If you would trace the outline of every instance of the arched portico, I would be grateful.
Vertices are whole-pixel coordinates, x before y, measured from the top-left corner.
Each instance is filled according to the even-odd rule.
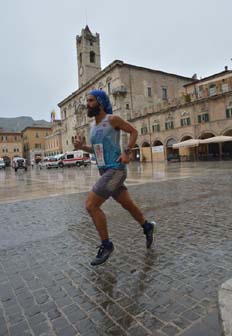
[[[179,148],[179,152],[180,160],[183,161],[192,161],[196,160],[197,154],[197,148],[195,147],[181,147]],[[181,142],[193,139],[193,136],[188,134],[186,134],[181,137]]]
[[[163,161],[165,160],[165,152],[163,142],[159,141],[161,140],[156,139],[153,143],[152,148],[152,158],[154,162]]]
[[[172,148],[173,144],[177,143],[177,140],[174,138],[169,138],[168,140],[167,138],[166,145],[166,156],[167,160],[168,160],[173,157],[179,157],[179,150],[177,149]]]
[[[132,161],[140,161],[140,149],[138,145],[139,144],[135,144],[135,145],[132,152]]]
[[[220,144],[218,143],[210,143],[208,144],[200,144],[198,148],[198,159],[201,160],[218,160],[220,157]],[[203,140],[206,139],[211,138],[217,135],[215,132],[211,131],[205,131],[207,132],[203,132],[198,138]]]
[[[151,161],[151,148],[150,144],[146,141],[145,140],[142,144],[141,149],[142,161]]]
[[[222,158],[226,160],[231,160],[232,158],[232,142],[230,141],[228,142],[226,142],[222,143],[221,150],[222,148]],[[222,135],[227,136],[232,136],[232,127],[231,129],[227,129]]]

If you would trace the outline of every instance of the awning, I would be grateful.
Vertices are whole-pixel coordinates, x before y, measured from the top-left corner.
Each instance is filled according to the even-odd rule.
[[[202,140],[204,139],[191,139],[177,143],[172,145],[172,148],[190,147],[195,147],[201,144],[219,143],[232,141],[232,136],[217,136],[209,138]]]
[[[200,144],[218,143],[219,143],[225,142],[232,141],[232,136],[217,136],[209,138],[202,140],[200,140]]]
[[[199,139],[188,139],[190,140],[186,140],[175,144],[174,143],[172,147],[174,148],[189,147],[195,147],[199,145],[200,141]]]

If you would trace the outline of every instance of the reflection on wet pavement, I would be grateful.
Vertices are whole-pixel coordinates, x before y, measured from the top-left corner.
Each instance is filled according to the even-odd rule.
[[[97,166],[93,165],[88,167],[45,170],[47,169],[40,170],[36,167],[27,171],[20,170],[16,173],[10,168],[0,171],[0,203],[19,200],[26,200],[40,198],[48,196],[55,196],[65,194],[69,194],[89,191],[99,176]],[[227,170],[232,168],[232,162],[184,162],[182,163],[173,163],[169,164],[165,163],[131,163],[128,167],[128,177],[126,181],[126,185],[132,185],[157,182],[175,179],[185,178],[209,173],[212,169],[214,171]]]
[[[89,168],[43,171],[36,170],[25,172],[0,171],[1,189],[0,222],[0,335],[24,335],[129,336],[220,336],[221,332],[218,317],[217,295],[219,286],[226,280],[232,277],[232,231],[231,227],[232,209],[231,205],[232,163],[228,162],[218,163],[190,163],[165,165],[137,164],[129,165],[128,180],[131,194],[148,219],[155,219],[158,224],[158,231],[155,245],[148,251],[145,246],[145,239],[141,228],[124,209],[111,199],[102,206],[108,220],[110,236],[115,246],[115,251],[106,263],[98,267],[91,267],[90,262],[95,254],[99,239],[94,226],[85,209],[85,195],[81,191],[88,190],[98,177],[95,165]],[[25,198],[29,200],[17,201]]]

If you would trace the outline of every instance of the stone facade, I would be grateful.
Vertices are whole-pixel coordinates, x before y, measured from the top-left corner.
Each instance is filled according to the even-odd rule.
[[[11,159],[17,156],[22,156],[23,154],[22,136],[20,132],[10,132],[2,130],[0,130],[0,157],[4,159],[7,165],[10,165]]]
[[[113,107],[113,113],[131,122],[140,133],[132,156],[132,160],[156,161],[165,160],[171,154],[179,154],[184,157],[194,157],[197,153],[192,149],[172,150],[172,144],[191,138],[202,138],[222,134],[231,135],[232,81],[232,74],[227,68],[222,72],[197,81],[196,76],[190,78],[132,65],[116,60],[101,71],[100,67],[100,56],[99,35],[92,35],[88,26],[76,40],[80,45],[78,51],[78,62],[80,62],[80,49],[82,54],[81,65],[84,69],[84,74],[89,70],[87,62],[91,48],[95,49],[95,54],[99,56],[95,59],[96,65],[92,64],[92,76],[87,76],[84,81],[80,81],[80,73],[79,78],[80,88],[57,104],[61,108],[62,131],[62,145],[64,152],[73,149],[71,138],[79,134],[88,143],[91,120],[88,118],[85,103],[88,92],[93,89],[102,89],[108,93]],[[127,135],[122,133],[121,145],[125,147],[128,141]],[[213,149],[206,146],[198,148],[208,154]],[[94,41],[91,46],[90,41]]]
[[[62,153],[62,133],[61,120],[53,120],[52,125],[52,130],[51,134],[45,137],[45,156],[51,156]]]
[[[45,138],[51,134],[51,127],[39,126],[29,126],[22,130],[23,142],[23,155],[27,160],[28,164],[29,164],[34,160],[36,163],[41,160],[42,157],[44,157],[45,147]]]
[[[141,149],[144,160],[151,161],[151,152],[153,152],[153,161],[156,157],[153,147],[163,145],[163,160],[171,153],[176,152],[170,146],[174,143],[183,141],[192,138],[199,138],[203,139],[219,135],[232,135],[232,71],[226,70],[223,72],[201,80],[193,84],[188,84],[184,86],[186,93],[179,97],[174,105],[170,104],[166,109],[157,110],[150,112],[145,116],[140,117],[130,120],[139,131],[138,144]],[[198,149],[199,153],[219,152],[221,146],[226,151],[232,153],[232,143],[226,143],[222,145],[201,145]],[[181,156],[192,156],[196,151],[192,148],[183,148],[178,151]],[[200,95],[196,93],[199,89],[199,86],[204,94]],[[209,89],[215,87],[215,91]]]
[[[81,35],[76,37],[77,62],[78,68],[78,77],[79,87],[83,86],[86,83],[97,73],[102,70],[101,69],[100,46],[100,37],[98,33],[95,35],[92,34],[87,25],[84,30],[82,29]]]
[[[191,79],[159,71],[144,68],[127,64],[121,61],[116,60],[107,67],[97,74],[88,82],[58,104],[61,110],[61,117],[63,129],[62,132],[62,140],[63,150],[67,151],[72,149],[72,145],[71,138],[76,135],[81,135],[88,141],[89,135],[89,131],[91,120],[87,117],[87,113],[85,105],[86,97],[89,91],[97,88],[102,89],[108,93],[113,106],[113,113],[119,115],[125,119],[130,120],[142,115],[144,116],[156,106],[166,105],[168,100],[175,101],[183,89],[183,85],[191,81]],[[127,139],[125,135],[122,135],[122,146],[126,145]]]

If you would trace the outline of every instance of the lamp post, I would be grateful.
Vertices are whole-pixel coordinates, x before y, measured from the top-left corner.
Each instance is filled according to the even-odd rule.
[[[153,159],[152,148],[151,135],[151,131],[150,118],[149,111],[147,115],[148,117],[148,121],[149,135],[150,149],[151,160],[152,168],[152,176],[153,174]]]

